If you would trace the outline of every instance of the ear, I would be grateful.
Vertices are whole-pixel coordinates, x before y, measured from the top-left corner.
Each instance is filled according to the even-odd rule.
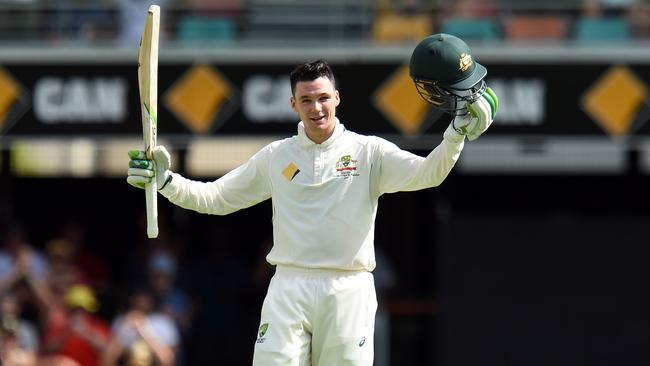
[[[335,90],[335,96],[336,104],[334,105],[338,106],[340,103],[340,98],[339,91],[337,90]]]
[[[290,103],[291,107],[294,112],[298,112],[296,108],[296,101],[294,97],[292,95],[290,98]]]

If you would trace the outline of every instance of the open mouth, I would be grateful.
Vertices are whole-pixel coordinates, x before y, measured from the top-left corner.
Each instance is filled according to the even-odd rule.
[[[319,123],[325,122],[326,119],[325,116],[320,116],[322,117],[310,117],[310,119],[312,122]]]

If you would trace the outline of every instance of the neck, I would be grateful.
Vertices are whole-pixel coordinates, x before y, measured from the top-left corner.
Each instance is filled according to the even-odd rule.
[[[327,133],[323,134],[321,134],[313,135],[306,131],[305,131],[308,138],[312,141],[317,144],[320,144],[324,142],[332,136],[333,132],[333,130]]]
[[[333,124],[329,129],[325,130],[321,130],[309,131],[309,130],[305,128],[305,132],[307,137],[313,142],[316,144],[320,144],[324,142],[330,138],[333,135],[336,128],[336,124]]]

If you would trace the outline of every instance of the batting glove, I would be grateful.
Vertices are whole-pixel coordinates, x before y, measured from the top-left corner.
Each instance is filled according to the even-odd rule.
[[[458,116],[452,121],[452,125],[456,132],[462,135],[466,135],[470,141],[474,141],[488,129],[492,123],[498,109],[498,98],[491,88],[487,87],[485,92],[477,101],[467,103],[468,114],[462,116]]]
[[[130,159],[127,180],[127,182],[135,187],[145,189],[145,184],[150,183],[152,178],[156,179],[157,185],[159,190],[165,187],[171,179],[171,172],[170,170],[171,158],[169,153],[164,146],[156,146],[153,151],[153,160],[148,160],[143,150],[130,150],[128,153]]]

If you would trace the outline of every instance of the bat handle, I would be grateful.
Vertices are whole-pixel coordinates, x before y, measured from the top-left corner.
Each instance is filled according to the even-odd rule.
[[[147,234],[148,238],[157,238],[159,232],[157,219],[158,215],[157,208],[157,183],[155,178],[150,181],[152,182],[145,185],[146,203],[147,227]]]

